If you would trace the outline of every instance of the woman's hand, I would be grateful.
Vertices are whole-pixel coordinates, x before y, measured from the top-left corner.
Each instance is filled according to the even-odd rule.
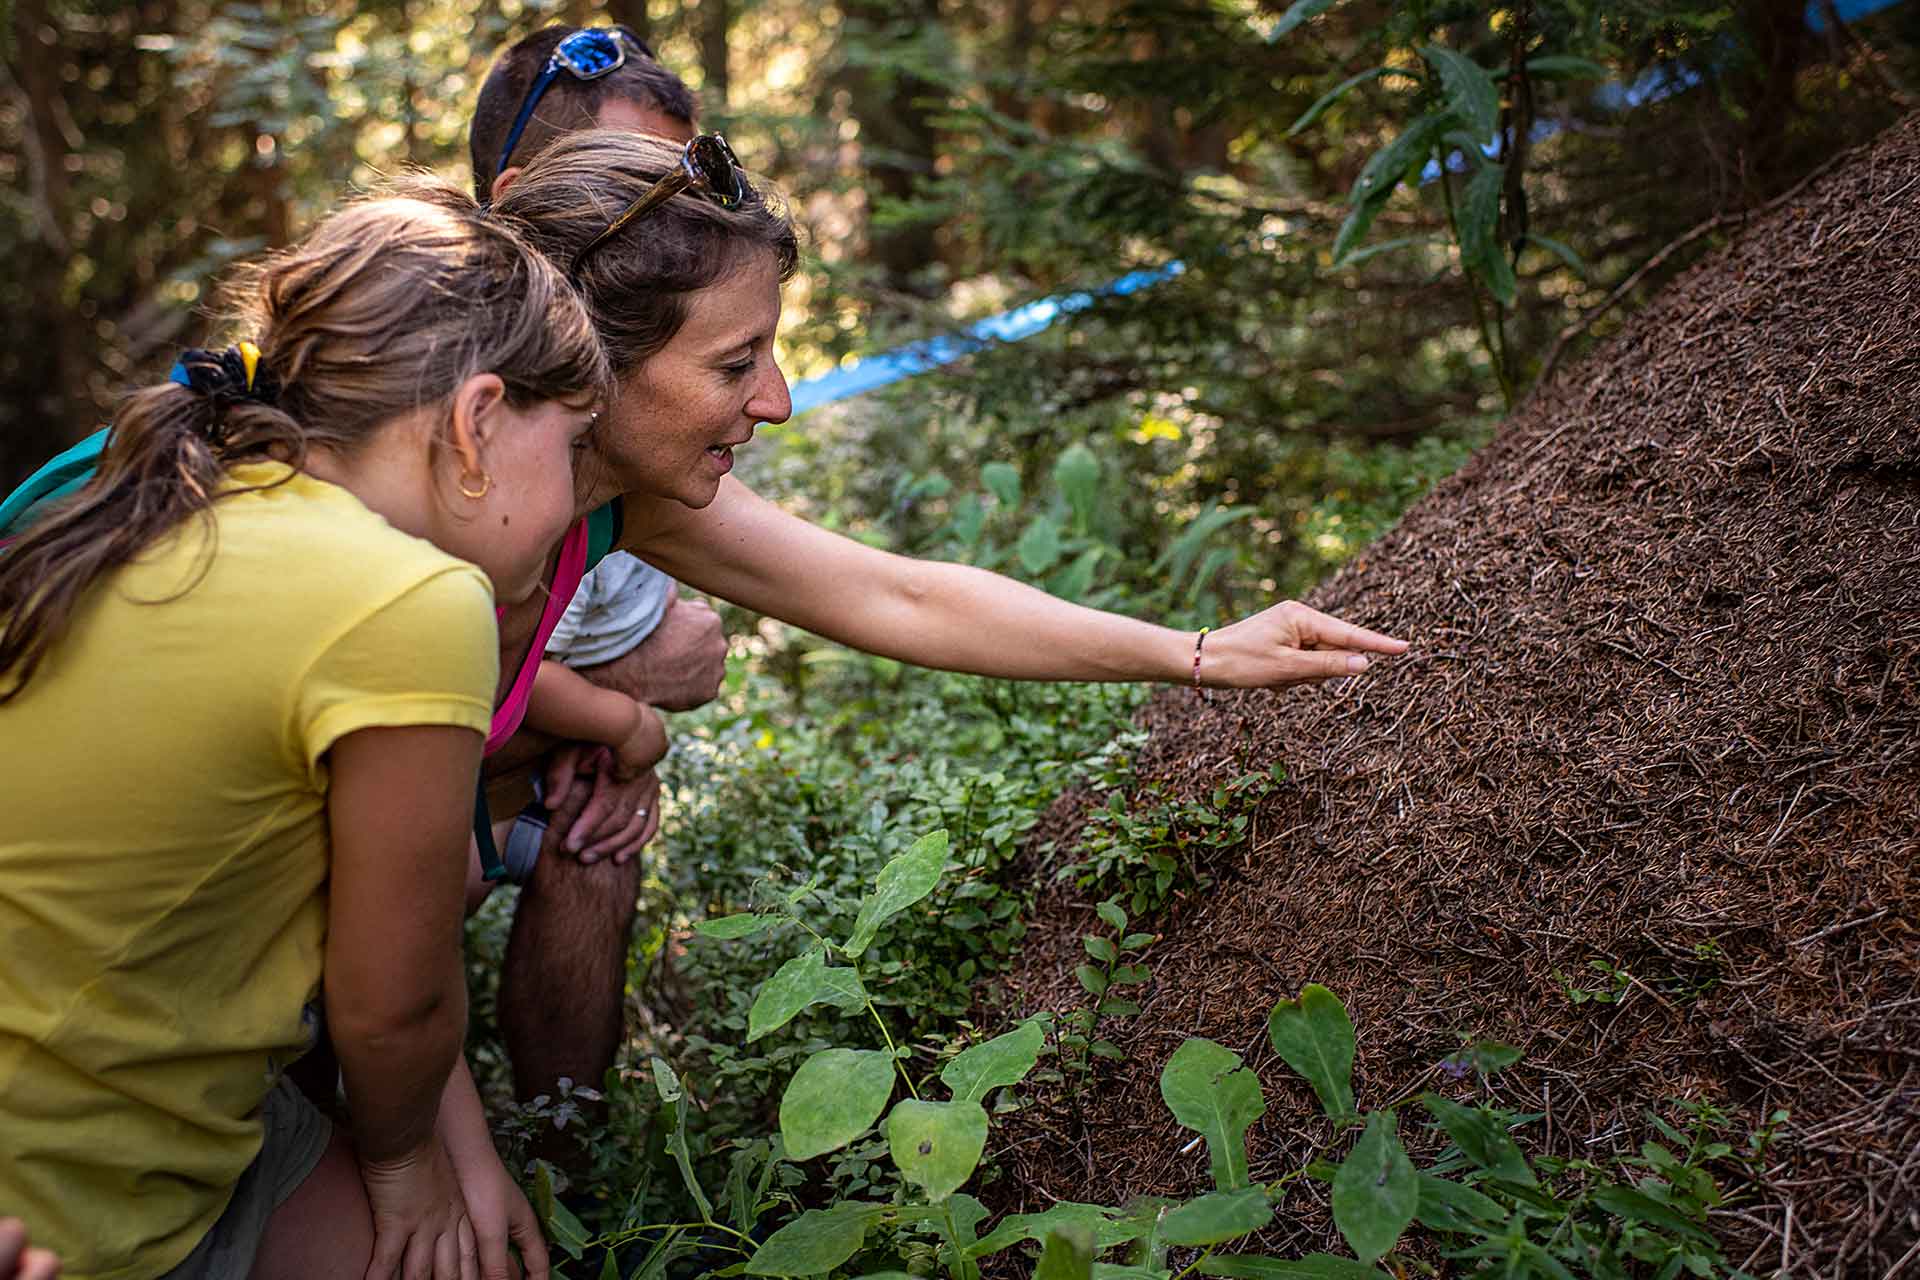
[[[1199,652],[1198,682],[1205,687],[1276,688],[1358,674],[1369,667],[1367,654],[1398,655],[1408,648],[1407,642],[1349,624],[1294,601],[1286,601],[1251,617],[1207,634]]]
[[[361,1161],[361,1173],[372,1214],[376,1240],[366,1280],[479,1280],[477,1241],[460,1187],[443,1143],[436,1134],[419,1148],[391,1161]]]

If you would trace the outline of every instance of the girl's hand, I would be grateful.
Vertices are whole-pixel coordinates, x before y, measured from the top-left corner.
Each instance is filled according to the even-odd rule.
[[[18,1218],[0,1218],[0,1280],[55,1280],[60,1270],[60,1263],[54,1254],[47,1250],[30,1246],[24,1225]]]
[[[636,718],[633,728],[622,742],[615,746],[611,772],[615,779],[622,782],[633,781],[652,768],[668,753],[668,741],[662,717],[649,705],[635,702]]]
[[[1207,634],[1200,650],[1199,683],[1205,687],[1276,688],[1358,674],[1369,667],[1367,654],[1398,655],[1408,648],[1407,642],[1349,624],[1294,601],[1286,601],[1251,617]]]
[[[467,1208],[477,1246],[479,1280],[508,1280],[516,1274],[509,1260],[508,1242],[518,1248],[525,1270],[526,1280],[548,1280],[550,1259],[533,1210],[522,1190],[514,1182],[489,1144],[463,1158],[454,1156],[454,1170]]]
[[[477,1243],[461,1190],[443,1143],[432,1135],[422,1147],[390,1161],[361,1162],[361,1173],[372,1214],[376,1240],[366,1280],[479,1280]]]

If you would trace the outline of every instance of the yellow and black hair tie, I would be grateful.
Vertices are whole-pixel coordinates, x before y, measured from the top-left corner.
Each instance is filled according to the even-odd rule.
[[[219,405],[248,401],[270,406],[278,401],[279,383],[270,370],[262,368],[262,355],[258,346],[250,341],[243,341],[222,351],[195,348],[183,351],[169,372],[169,380],[206,396]]]

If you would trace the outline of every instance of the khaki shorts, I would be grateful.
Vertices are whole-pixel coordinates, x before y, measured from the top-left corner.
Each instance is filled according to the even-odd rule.
[[[332,1123],[307,1100],[292,1082],[283,1078],[262,1102],[264,1136],[261,1151],[239,1180],[226,1210],[185,1260],[164,1275],[163,1280],[244,1280],[249,1275],[270,1215],[300,1186],[317,1165],[331,1138]]]

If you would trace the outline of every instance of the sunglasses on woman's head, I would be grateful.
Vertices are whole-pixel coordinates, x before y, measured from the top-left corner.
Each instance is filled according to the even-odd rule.
[[[723,209],[735,209],[754,193],[735,155],[722,134],[699,134],[684,145],[678,165],[640,194],[618,217],[575,255],[569,269],[569,277],[577,282],[582,268],[592,254],[631,223],[683,191],[697,188]]]
[[[651,48],[623,24],[604,28],[585,28],[573,32],[561,40],[528,90],[520,110],[509,132],[495,172],[507,169],[513,151],[531,118],[540,99],[558,76],[564,72],[581,81],[590,81],[607,75],[624,65],[628,45],[650,59],[656,58]]]

